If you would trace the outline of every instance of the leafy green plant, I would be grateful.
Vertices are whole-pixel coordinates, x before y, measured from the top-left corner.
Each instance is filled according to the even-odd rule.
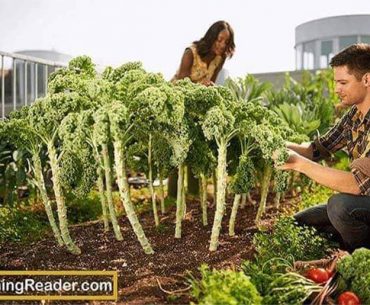
[[[34,211],[29,208],[22,205],[18,205],[17,207],[0,207],[0,243],[11,241],[30,241],[39,239],[45,233],[48,228],[48,222],[44,214],[39,212]]]
[[[98,219],[102,213],[102,208],[100,202],[98,193],[90,193],[88,197],[82,198],[74,198],[68,201],[68,218],[71,223],[80,223],[94,220]]]
[[[319,185],[315,185],[312,189],[304,191],[302,195],[302,199],[300,202],[298,209],[300,210],[320,204],[327,203],[328,200],[331,195],[333,195],[333,191],[330,189]]]
[[[229,88],[232,92],[235,98],[239,100],[250,101],[261,101],[263,98],[266,92],[268,92],[272,87],[270,83],[260,83],[254,76],[249,74],[243,78],[239,78],[235,80],[228,78],[225,83],[225,86]]]
[[[311,260],[321,258],[328,254],[331,245],[327,239],[319,235],[316,230],[312,227],[298,226],[294,219],[291,217],[282,217],[278,219],[271,232],[260,232],[255,234],[253,241],[259,260],[263,261],[267,261],[275,257],[279,257],[289,261],[294,260]]]
[[[362,304],[370,304],[370,250],[365,248],[360,248],[355,250],[352,254],[344,257],[338,261],[337,266],[337,270],[340,274],[345,283],[344,287],[348,290],[355,292],[360,298]]]
[[[269,291],[267,295],[263,299],[263,305],[284,305],[288,304],[295,305],[302,305],[313,293],[317,293],[321,291],[322,287],[312,281],[297,273],[291,272],[287,272],[278,276],[270,283],[269,287]]]
[[[254,260],[247,260],[243,262],[241,267],[243,271],[246,275],[250,277],[251,282],[255,285],[261,296],[266,296],[269,292],[269,288],[274,279],[286,272],[287,269],[292,267],[291,259],[287,260],[282,258],[276,257],[266,260],[268,261],[259,260],[257,255]]]
[[[268,108],[275,112],[296,132],[301,135],[311,138],[323,133],[331,126],[334,121],[334,106],[338,100],[335,94],[333,86],[332,75],[331,71],[320,71],[315,74],[308,72],[304,73],[301,82],[297,82],[288,74],[286,75],[285,84],[281,90],[277,91],[270,90],[267,94]]]
[[[277,113],[291,128],[299,134],[303,134],[308,136],[313,134],[320,126],[321,122],[320,119],[316,118],[315,113],[311,112],[307,110],[307,106],[302,102],[295,104],[289,104],[289,102],[285,102],[273,108],[273,111]]]
[[[251,283],[250,278],[240,271],[226,270],[215,270],[217,269],[210,270],[207,265],[201,265],[200,270],[202,279],[196,280],[193,276],[190,281],[192,286],[191,294],[195,299],[199,305],[207,305],[211,304],[216,305],[257,305],[261,304],[262,299],[255,286]]]

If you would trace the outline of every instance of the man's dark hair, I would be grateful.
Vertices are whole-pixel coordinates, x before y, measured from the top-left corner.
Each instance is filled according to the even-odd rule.
[[[230,25],[225,21],[217,21],[209,28],[203,38],[197,41],[192,42],[194,43],[201,58],[206,57],[211,51],[213,44],[217,39],[220,32],[224,30],[228,30],[230,35],[228,43],[225,51],[226,55],[231,58],[233,54],[235,49],[234,36],[234,32]]]
[[[370,44],[358,43],[360,44],[355,44],[348,47],[341,51],[332,58],[330,62],[330,67],[347,66],[349,71],[349,72],[355,76],[357,80],[361,80],[364,74],[370,72]]]

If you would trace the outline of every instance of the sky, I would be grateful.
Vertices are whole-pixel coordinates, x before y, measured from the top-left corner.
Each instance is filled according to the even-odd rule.
[[[212,23],[219,20],[227,20],[235,31],[236,52],[232,59],[228,60],[224,66],[232,77],[243,76],[249,73],[256,73],[295,70],[295,27],[302,23],[324,17],[354,14],[370,14],[370,0],[305,0],[187,0],[13,0],[0,0],[0,51],[11,52],[36,49],[53,50],[75,56],[88,55],[100,66],[117,66],[129,61],[142,61],[147,71],[160,72],[169,80],[178,68],[184,50],[192,41],[200,39]]]

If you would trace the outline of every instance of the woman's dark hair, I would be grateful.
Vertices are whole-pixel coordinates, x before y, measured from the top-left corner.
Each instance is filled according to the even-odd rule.
[[[211,25],[211,27],[207,31],[203,38],[197,41],[192,42],[194,43],[201,58],[206,57],[211,51],[212,47],[214,43],[217,39],[220,32],[227,29],[230,35],[228,43],[225,52],[226,56],[231,58],[233,54],[235,49],[234,36],[234,32],[230,25],[225,21],[218,21]]]
[[[361,80],[364,74],[370,72],[370,44],[359,43],[350,46],[340,52],[333,57],[330,62],[331,67],[345,66],[346,65],[350,73],[354,75],[357,80]]]

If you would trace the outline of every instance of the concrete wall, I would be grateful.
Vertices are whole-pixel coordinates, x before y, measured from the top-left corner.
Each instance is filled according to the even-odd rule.
[[[302,80],[302,77],[304,70],[296,70],[294,71],[289,71],[264,73],[252,74],[255,78],[262,82],[270,82],[276,90],[277,89],[281,89],[283,86],[285,82],[285,77],[286,73],[289,73],[292,78],[299,82],[303,81]],[[314,73],[318,70],[308,70],[312,73]]]

